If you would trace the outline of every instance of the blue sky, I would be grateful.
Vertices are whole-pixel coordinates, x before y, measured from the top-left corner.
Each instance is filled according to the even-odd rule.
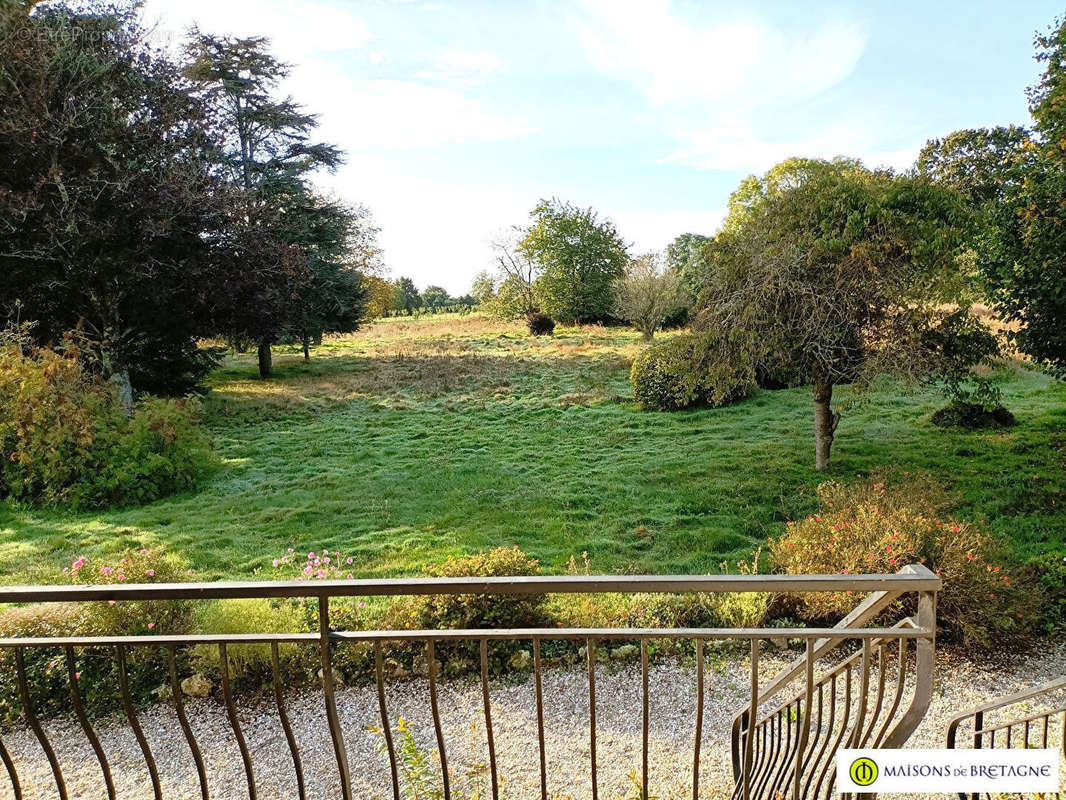
[[[1049,26],[1063,7],[1050,2],[696,2],[692,0],[525,0],[404,2],[395,0],[147,0],[146,15],[164,33],[182,30],[194,20],[206,31],[271,36],[277,54],[295,66],[285,89],[321,116],[321,136],[348,151],[348,162],[337,174],[320,178],[324,188],[370,206],[380,227],[385,259],[392,273],[464,293],[474,272],[491,265],[487,243],[503,227],[524,222],[538,198],[554,196],[594,208],[614,220],[635,252],[661,248],[682,231],[713,233],[739,180],[790,155],[856,155],[872,165],[908,166],[926,139],[961,128],[1027,121],[1024,90],[1040,73],[1033,59],[1032,34]]]

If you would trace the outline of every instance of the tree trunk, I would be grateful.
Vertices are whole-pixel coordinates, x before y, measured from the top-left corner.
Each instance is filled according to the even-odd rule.
[[[128,370],[123,370],[113,373],[108,379],[115,387],[117,405],[126,417],[132,416],[133,412],[133,393],[129,374]]]
[[[302,344],[304,360],[308,362],[310,358],[309,351],[310,341],[310,337],[305,334],[302,338]]]
[[[272,356],[270,343],[266,340],[261,340],[258,345],[258,362],[260,378],[268,378],[272,376]]]
[[[831,406],[833,383],[818,374],[814,376],[813,392],[815,411],[815,433],[816,469],[821,471],[828,468],[831,450],[837,425],[840,417],[839,413],[834,413]]]
[[[654,337],[654,330],[646,330],[642,331],[642,341],[649,342],[653,341]]]

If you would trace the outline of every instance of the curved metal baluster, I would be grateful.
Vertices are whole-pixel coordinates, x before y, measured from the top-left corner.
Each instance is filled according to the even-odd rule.
[[[835,721],[837,702],[837,675],[835,672],[831,675],[828,696],[828,719],[825,726],[825,734],[820,748],[812,763],[804,786],[803,797],[817,796],[817,791],[811,796],[810,791],[811,784],[833,736],[833,730]]]
[[[431,710],[441,765],[444,796],[444,800],[450,800],[450,779],[448,769],[445,743],[439,710],[437,693],[436,676],[435,640],[431,639],[427,643],[426,658],[430,695]]]
[[[890,709],[877,735],[874,740],[873,747],[878,749],[883,741],[899,707],[904,692],[906,669],[906,641],[902,637],[899,641],[898,664],[896,684],[896,689]]]
[[[817,707],[817,715],[814,724],[815,735],[813,740],[806,749],[806,754],[800,767],[799,772],[800,776],[807,774],[818,749],[818,743],[823,733],[824,684],[820,683],[817,685],[818,695],[816,703]]]
[[[540,775],[542,800],[548,800],[546,762],[546,751],[544,729],[544,711],[543,702],[540,640],[535,638],[533,644],[535,688],[537,715]]]
[[[704,704],[704,663],[703,640],[697,638],[696,643],[697,675],[697,698],[696,723],[693,763],[693,800],[699,800],[699,772],[703,722]]]
[[[649,798],[649,733],[650,717],[649,694],[649,664],[647,640],[642,639],[640,644],[641,650],[642,696],[642,719],[641,770],[642,800]]]
[[[491,787],[493,800],[499,800],[498,779],[495,746],[491,714],[489,686],[488,640],[483,638],[480,642],[481,677],[487,741],[490,765]]]
[[[818,797],[824,781],[834,764],[835,756],[838,749],[846,734],[850,719],[852,691],[852,666],[849,662],[845,669],[845,707],[841,715],[841,728],[831,747],[818,779],[813,796]],[[832,781],[830,781],[827,788],[827,799],[832,793]]]
[[[163,800],[163,796],[157,767],[146,738],[136,716],[129,690],[125,650],[124,645],[118,645],[116,649],[119,672],[118,678],[122,704],[131,728],[143,755],[152,783],[155,800]]]
[[[882,643],[878,649],[878,663],[879,667],[878,686],[876,694],[875,706],[865,733],[861,738],[859,744],[860,747],[865,747],[873,733],[882,711],[885,691],[886,677],[886,646]]]
[[[791,717],[793,704],[789,704],[784,712],[783,722],[786,727],[786,739],[785,746],[781,754],[779,766],[772,780],[770,796],[775,797],[779,795],[778,787],[782,785],[792,761],[793,747],[798,744],[800,708],[798,699],[795,706],[796,722],[796,736],[793,738],[793,727]]]
[[[180,684],[178,680],[176,664],[176,647],[172,645],[167,648],[172,697],[176,714],[192,755],[199,781],[202,800],[209,800],[209,794],[206,773],[202,756],[186,714]]]
[[[106,790],[109,800],[115,800],[115,791],[112,776],[105,753],[90,723],[86,714],[83,701],[78,686],[78,674],[76,670],[74,647],[66,646],[65,651],[68,674],[69,693],[76,717],[96,756],[103,775]]]
[[[383,656],[381,642],[377,639],[374,643],[375,665],[375,671],[380,715],[383,733],[389,758],[393,789],[394,800],[399,800],[400,794],[396,757],[389,718],[387,711],[384,684]]]
[[[22,800],[22,792],[16,768],[1,738],[0,740],[0,757],[8,773],[13,790],[14,796],[14,800]]]
[[[282,727],[293,761],[295,775],[299,800],[305,800],[306,795],[302,765],[300,758],[298,746],[286,713],[282,687],[279,660],[279,645],[275,640],[271,645],[271,660],[274,695],[280,723]]]
[[[589,689],[590,713],[590,752],[592,795],[592,800],[598,800],[597,752],[596,745],[596,708],[595,685],[595,670],[596,656],[595,649],[596,643],[594,639],[588,638],[586,642],[586,649]]]
[[[769,727],[768,734],[769,741],[760,768],[755,787],[754,796],[761,797],[776,764],[780,750],[781,740],[783,733],[780,720],[780,713],[775,713],[768,722]]]
[[[230,679],[226,642],[220,642],[218,646],[219,650],[220,668],[223,696],[228,716],[241,756],[245,772],[248,791],[250,800],[257,800],[257,795],[251,756],[240,725],[236,708],[233,701]]]
[[[45,732],[34,713],[25,671],[23,648],[17,647],[15,651],[17,678],[20,697],[23,705],[23,712],[27,723],[33,731],[41,746],[50,765],[57,787],[60,800],[67,800],[67,791],[59,762]]]

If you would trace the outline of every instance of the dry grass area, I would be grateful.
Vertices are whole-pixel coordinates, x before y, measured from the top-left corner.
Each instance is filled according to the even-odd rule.
[[[257,414],[318,409],[361,399],[387,408],[411,408],[428,400],[450,400],[446,407],[487,401],[543,405],[589,405],[611,401],[628,392],[618,380],[641,347],[639,335],[628,329],[592,325],[558,328],[554,337],[530,337],[521,323],[492,320],[479,315],[442,315],[418,318],[390,318],[379,321],[354,334],[327,337],[314,352],[314,358],[307,362],[294,347],[280,347],[274,359],[278,380],[264,383],[254,373],[254,358],[249,354],[230,356],[212,380],[214,406],[228,415],[254,409]]]

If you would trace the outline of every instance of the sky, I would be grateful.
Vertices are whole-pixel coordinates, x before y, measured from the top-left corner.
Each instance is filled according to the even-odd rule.
[[[613,220],[634,254],[663,248],[680,232],[713,234],[739,181],[790,156],[857,156],[871,166],[908,167],[926,140],[957,129],[1028,121],[1024,89],[1039,77],[1031,40],[1062,12],[1061,4],[1040,1],[832,2],[703,0],[146,0],[145,16],[160,35],[175,38],[194,22],[207,33],[269,36],[275,54],[293,66],[283,89],[320,117],[319,137],[346,150],[347,163],[334,174],[316,177],[322,189],[372,209],[390,273],[462,294],[477,271],[492,266],[488,242],[508,225],[524,224],[538,199],[554,197],[588,207]]]

